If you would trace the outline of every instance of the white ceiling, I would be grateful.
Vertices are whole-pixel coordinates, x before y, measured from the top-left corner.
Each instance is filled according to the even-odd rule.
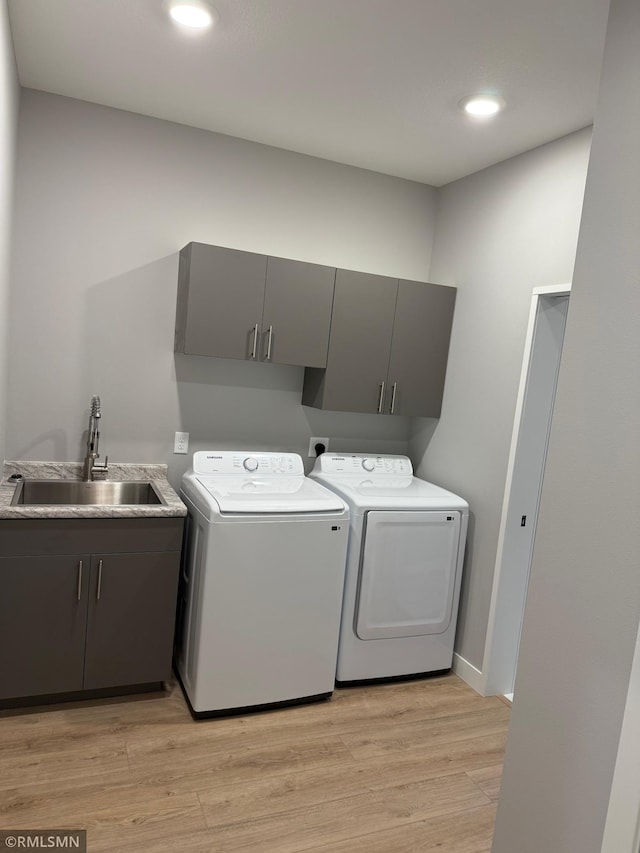
[[[204,33],[186,34],[169,21],[161,0],[8,0],[21,85],[202,128],[438,186],[591,124],[594,115],[609,0],[212,0],[219,14],[218,26]],[[464,95],[486,89],[496,89],[508,103],[506,111],[489,123],[466,119],[456,105]]]

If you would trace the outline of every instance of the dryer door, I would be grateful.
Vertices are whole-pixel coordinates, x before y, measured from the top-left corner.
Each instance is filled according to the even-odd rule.
[[[360,639],[395,638],[443,633],[451,621],[455,585],[461,514],[455,511],[369,511],[366,518],[365,539],[361,567],[355,630]]]

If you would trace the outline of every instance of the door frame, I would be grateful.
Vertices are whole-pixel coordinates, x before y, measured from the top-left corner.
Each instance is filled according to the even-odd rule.
[[[491,695],[509,693],[513,691],[519,635],[515,636],[513,627],[504,627],[501,619],[505,607],[515,606],[513,601],[504,602],[505,576],[505,547],[508,519],[510,512],[518,447],[521,432],[532,357],[534,350],[537,321],[544,304],[543,298],[569,296],[571,291],[571,283],[533,288],[514,421],[506,478],[497,549],[496,560],[483,661],[480,691],[483,695]],[[516,603],[520,625],[525,603],[530,563],[530,559],[520,578],[524,593]],[[506,655],[507,660],[499,653],[510,645],[513,652]]]

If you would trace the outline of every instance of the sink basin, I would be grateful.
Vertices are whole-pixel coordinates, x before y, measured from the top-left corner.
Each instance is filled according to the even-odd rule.
[[[166,503],[151,481],[98,481],[48,480],[27,479],[20,481],[10,505],[36,506],[41,505],[92,505],[103,506],[142,505],[157,505]]]

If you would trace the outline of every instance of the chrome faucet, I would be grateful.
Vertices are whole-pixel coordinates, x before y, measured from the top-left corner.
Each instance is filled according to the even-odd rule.
[[[87,451],[84,462],[83,473],[83,480],[88,481],[96,479],[105,479],[108,472],[108,455],[102,465],[96,464],[96,460],[100,455],[98,451],[100,434],[99,429],[99,421],[101,417],[101,405],[99,396],[94,395],[91,400],[91,408],[89,422],[87,445]]]

